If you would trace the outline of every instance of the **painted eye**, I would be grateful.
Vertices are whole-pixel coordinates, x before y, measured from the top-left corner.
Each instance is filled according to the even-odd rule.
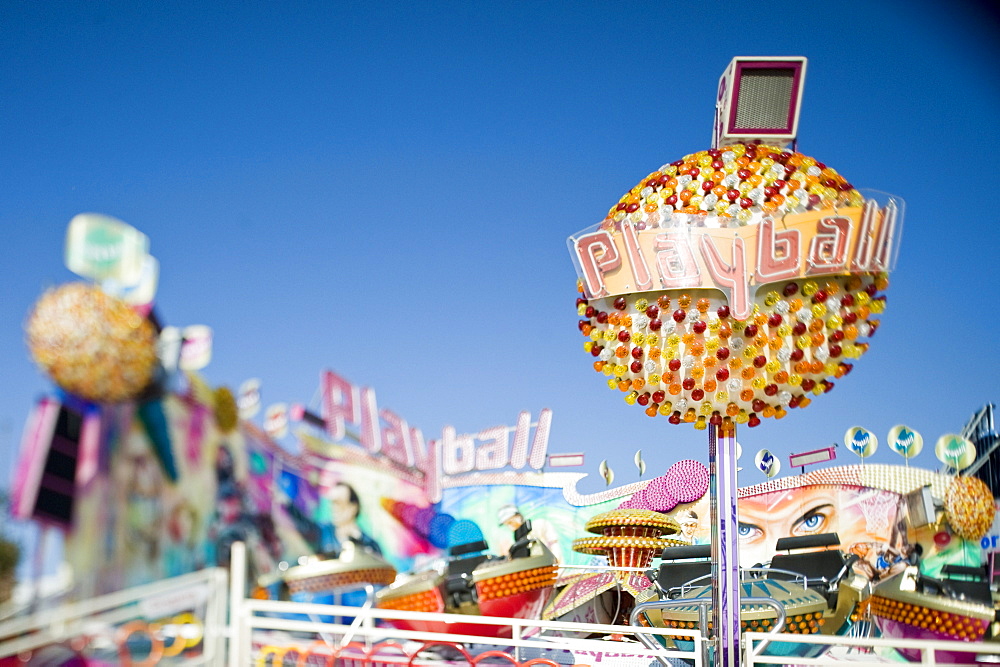
[[[740,522],[738,525],[738,537],[742,540],[751,540],[763,534],[760,528],[754,525]]]
[[[821,512],[814,512],[803,517],[799,522],[797,527],[799,532],[803,532],[807,533],[818,532],[824,525],[828,516]]]

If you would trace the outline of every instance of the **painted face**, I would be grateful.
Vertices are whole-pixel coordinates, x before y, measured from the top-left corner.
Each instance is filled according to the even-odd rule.
[[[335,526],[347,526],[355,523],[358,515],[358,507],[355,503],[351,502],[350,491],[346,486],[338,485],[331,489],[328,496],[331,502],[332,516],[332,521]]]
[[[777,539],[784,537],[833,532],[839,532],[838,495],[835,489],[816,487],[743,498],[738,502],[740,554],[741,564],[750,565],[767,561],[774,555]],[[845,536],[841,535],[841,541],[846,543]]]
[[[523,517],[519,514],[514,514],[513,516],[507,519],[502,523],[512,530],[518,529],[523,523]]]

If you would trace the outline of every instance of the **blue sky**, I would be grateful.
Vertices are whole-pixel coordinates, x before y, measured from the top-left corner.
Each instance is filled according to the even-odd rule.
[[[623,193],[662,164],[709,147],[716,86],[723,69],[736,55],[800,55],[809,57],[798,149],[834,167],[856,186],[894,193],[907,201],[902,245],[880,330],[852,373],[808,408],[738,433],[746,452],[768,447],[781,456],[838,442],[850,426],[864,425],[882,438],[898,422],[919,430],[927,443],[919,463],[937,468],[930,450],[940,434],[957,431],[982,404],[1000,399],[1000,355],[996,341],[998,220],[998,36],[994,18],[963,3],[893,2],[809,6],[799,2],[601,3],[596,2],[242,3],[4,2],[2,8],[0,127],[4,127],[0,204],[2,298],[0,305],[0,465],[9,470],[30,405],[52,385],[31,363],[23,339],[24,318],[44,288],[74,279],[61,263],[65,227],[73,215],[90,210],[119,217],[146,233],[162,269],[157,311],[169,325],[208,324],[215,330],[215,358],[204,372],[210,383],[235,387],[250,376],[262,379],[263,403],[312,400],[324,367],[376,390],[379,401],[433,437],[447,424],[467,432],[514,421],[520,410],[554,409],[550,451],[587,453],[585,492],[603,488],[596,467],[606,457],[622,483],[637,479],[631,456],[640,447],[653,476],[680,458],[708,459],[704,433],[646,417],[594,373],[576,326],[574,273],[565,237],[598,221]],[[741,475],[741,485],[764,481],[752,468]],[[883,447],[874,461],[900,462]]]

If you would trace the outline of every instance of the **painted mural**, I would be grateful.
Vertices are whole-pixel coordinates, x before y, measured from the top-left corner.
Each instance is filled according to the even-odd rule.
[[[575,488],[585,474],[546,467],[552,414],[518,414],[512,424],[461,435],[448,427],[431,439],[376,402],[374,393],[328,371],[321,374],[322,414],[299,413],[292,452],[250,421],[238,419],[234,396],[189,373],[179,390],[131,403],[99,406],[61,395],[41,401],[27,426],[15,505],[66,519],[65,559],[74,570],[77,596],[85,598],[214,566],[228,567],[234,543],[247,546],[246,591],[274,599],[362,604],[349,588],[361,581],[376,585],[376,605],[384,609],[622,624],[635,606],[680,595],[695,601],[711,592],[711,585],[674,590],[668,553],[679,547],[707,574],[712,540],[707,465],[685,458],[649,478],[614,487],[584,495]],[[812,538],[833,561],[823,579],[833,582],[825,593],[768,578],[758,580],[771,598],[788,593],[787,611],[803,631],[844,634],[857,622],[874,623],[885,636],[942,638],[896,613],[903,602],[955,614],[955,570],[978,573],[987,558],[995,506],[985,485],[971,478],[900,466],[870,464],[827,467],[739,488],[738,533],[741,566],[751,573],[813,555],[791,553]],[[64,507],[35,495],[48,483],[51,496],[52,452],[64,451],[69,435],[80,441],[70,503]],[[951,638],[983,638],[991,606],[985,603],[963,615]],[[403,629],[460,634],[482,631],[474,626],[395,621]],[[683,610],[650,617],[654,626],[692,628]],[[911,586],[932,586],[913,602]],[[909,576],[915,583],[897,591]]]
[[[472,525],[494,554],[507,553],[519,525],[530,519],[532,532],[564,566],[603,563],[602,557],[574,551],[574,541],[586,534],[585,523],[598,513],[635,503],[671,478],[666,474],[587,496],[575,492],[580,473],[511,469],[508,442],[504,456],[479,456],[479,466],[452,475],[441,468],[457,468],[458,455],[425,453],[447,445],[450,437],[428,441],[423,458],[438,460],[419,469],[420,458],[406,459],[347,436],[337,443],[319,429],[301,428],[299,453],[289,453],[249,421],[225,430],[218,422],[211,392],[195,378],[187,391],[161,399],[163,422],[157,426],[132,406],[107,407],[102,414],[102,441],[98,472],[77,494],[73,527],[66,539],[66,556],[92,595],[215,565],[227,565],[232,543],[243,540],[249,547],[251,580],[272,575],[310,555],[336,556],[347,541],[379,554],[399,572],[415,571],[446,555],[453,524]],[[958,536],[941,520],[914,528],[904,494],[926,485],[943,498],[948,478],[925,470],[872,465],[830,468],[741,488],[739,505],[741,560],[745,567],[767,562],[775,553],[778,538],[836,532],[845,550],[859,555],[870,576],[885,577],[919,549],[926,570],[935,574],[945,562],[979,563],[982,559],[981,543]],[[676,521],[685,543],[707,544],[711,541],[708,500],[703,488],[694,500],[654,508]],[[473,451],[496,446],[497,430],[465,436],[450,435],[452,446]],[[176,480],[162,461],[172,461]]]

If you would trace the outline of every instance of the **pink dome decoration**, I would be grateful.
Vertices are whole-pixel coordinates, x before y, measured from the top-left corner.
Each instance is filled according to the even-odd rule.
[[[692,502],[700,498],[707,492],[709,485],[709,471],[705,465],[695,460],[681,460],[670,467],[664,477],[669,481],[668,491],[681,503]]]

